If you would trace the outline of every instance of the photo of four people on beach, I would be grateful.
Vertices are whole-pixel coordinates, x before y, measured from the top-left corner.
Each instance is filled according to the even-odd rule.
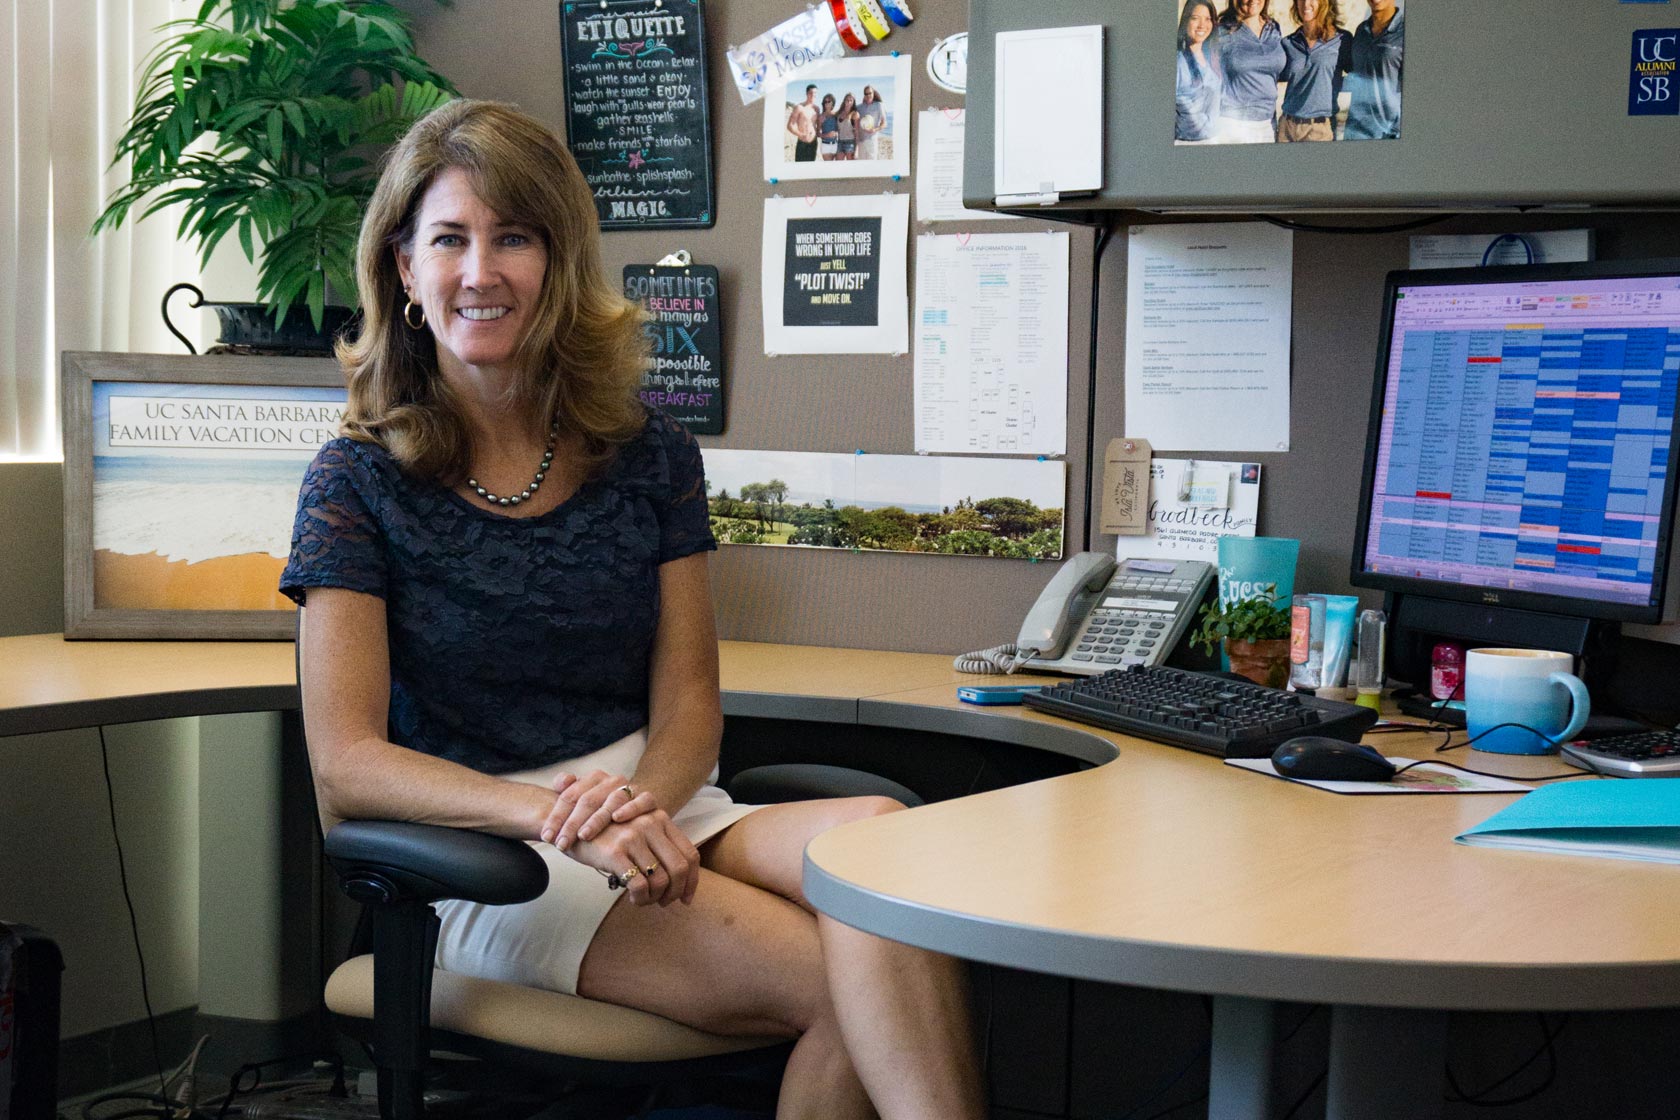
[[[833,83],[795,83],[787,88],[790,96],[801,92],[802,99],[788,106],[786,126],[787,161],[793,162],[870,161],[892,159],[891,82],[879,80],[863,84],[860,91],[839,88]]]

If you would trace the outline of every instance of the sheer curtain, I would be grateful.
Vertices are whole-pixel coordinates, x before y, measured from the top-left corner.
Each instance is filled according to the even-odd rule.
[[[166,213],[90,239],[88,232],[110,190],[125,180],[122,168],[109,168],[110,155],[131,111],[137,69],[154,42],[160,24],[196,12],[196,0],[0,0],[0,286],[12,289],[0,298],[0,460],[54,460],[60,457],[57,377],[60,354],[64,349],[180,353],[181,345],[165,331],[157,309],[169,284],[199,276],[195,250],[174,238],[175,219]],[[184,310],[181,317],[196,320],[208,316]]]

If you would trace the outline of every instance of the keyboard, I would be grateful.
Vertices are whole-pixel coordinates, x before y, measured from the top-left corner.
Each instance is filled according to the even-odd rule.
[[[1659,730],[1597,738],[1586,742],[1562,744],[1559,755],[1565,760],[1589,770],[1621,777],[1680,777],[1680,730]]]
[[[1229,677],[1161,666],[1134,666],[1082,680],[1056,684],[1023,698],[1026,706],[1088,724],[1225,758],[1268,758],[1279,744],[1301,735],[1318,735],[1356,742],[1377,719],[1377,713],[1363,706],[1277,690]]]

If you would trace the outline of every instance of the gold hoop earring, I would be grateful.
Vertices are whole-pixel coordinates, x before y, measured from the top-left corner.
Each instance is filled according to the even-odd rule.
[[[425,311],[411,300],[405,303],[403,311],[403,319],[409,328],[417,331],[423,329],[426,325]],[[419,308],[419,321],[415,322],[411,312]]]

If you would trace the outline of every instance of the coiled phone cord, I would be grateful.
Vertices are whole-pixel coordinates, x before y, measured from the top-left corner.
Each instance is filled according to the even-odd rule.
[[[1013,674],[1039,652],[1033,649],[1020,650],[1014,643],[1007,643],[987,649],[972,652],[956,657],[953,662],[954,668],[960,672],[975,674]]]

